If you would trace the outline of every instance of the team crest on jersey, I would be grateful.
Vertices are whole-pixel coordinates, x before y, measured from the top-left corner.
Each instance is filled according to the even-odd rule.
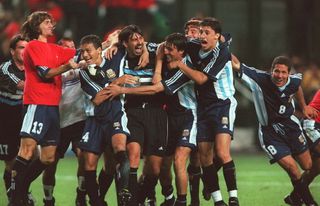
[[[114,122],[113,127],[116,129],[120,129],[121,124],[118,122]]]
[[[186,130],[183,130],[182,136],[185,137],[189,136],[190,132],[188,129],[184,129]]]
[[[299,138],[300,143],[304,143],[305,141],[305,139],[303,135],[300,135]]]
[[[106,70],[106,74],[109,79],[115,78],[116,77],[116,73],[111,69],[107,69],[109,70]]]
[[[11,176],[12,178],[16,177],[17,173],[17,171],[16,170],[12,170],[11,172]]]
[[[222,117],[221,122],[223,125],[228,125],[229,119],[228,121],[228,117]]]

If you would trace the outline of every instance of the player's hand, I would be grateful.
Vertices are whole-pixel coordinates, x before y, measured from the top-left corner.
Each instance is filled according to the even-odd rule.
[[[158,73],[154,73],[152,80],[152,83],[155,84],[161,81],[162,79],[161,73],[157,72]]]
[[[112,100],[113,99],[117,96],[121,94],[122,94],[122,87],[115,84],[112,84],[108,86],[103,89],[106,92],[108,99]]]
[[[181,64],[183,64],[183,62],[181,61],[175,60],[177,61],[172,61],[167,64],[168,69],[171,69],[169,70],[174,69],[180,68]]]
[[[137,84],[138,78],[134,76],[126,74],[118,78],[110,84],[122,85],[127,84]]]
[[[71,69],[77,69],[79,66],[79,64],[75,62],[73,58],[69,60],[68,65],[70,68]]]
[[[145,45],[145,43],[143,47],[143,52],[139,59],[138,66],[138,68],[142,68],[146,66],[149,62],[149,53]]]
[[[240,69],[240,61],[239,60],[235,55],[231,54],[232,58],[232,63],[231,61],[232,65],[232,68],[237,71],[241,70]]]
[[[310,106],[305,106],[303,109],[303,113],[306,118],[310,119],[314,119],[318,117],[319,111]]]
[[[86,69],[88,66],[88,65],[85,60],[81,60],[78,64],[78,68],[82,69]]]
[[[113,56],[117,53],[118,49],[119,48],[115,45],[112,45],[106,49],[105,56],[108,60],[111,60]]]
[[[100,105],[102,103],[109,98],[108,95],[107,91],[103,89],[99,91],[94,98],[95,99],[92,99],[93,104],[96,106]]]

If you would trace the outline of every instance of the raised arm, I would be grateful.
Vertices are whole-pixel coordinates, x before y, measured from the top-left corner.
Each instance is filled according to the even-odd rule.
[[[299,88],[295,95],[295,97],[305,117],[309,119],[313,119],[317,117],[318,115],[318,111],[312,107],[307,105],[306,105],[302,88],[299,85]]]
[[[231,54],[232,60],[232,67],[234,71],[239,72],[240,70],[240,68],[241,64],[238,58],[233,54]]]

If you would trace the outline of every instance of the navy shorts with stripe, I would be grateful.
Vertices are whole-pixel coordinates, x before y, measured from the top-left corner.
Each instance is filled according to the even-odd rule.
[[[278,161],[284,157],[290,155],[294,156],[298,155],[302,153],[308,149],[308,145],[305,137],[302,131],[299,120],[296,117],[292,116],[291,119],[286,120],[280,123],[275,123],[270,126],[260,126],[259,131],[259,137],[260,143],[262,147],[268,154],[270,159],[270,163],[274,163]]]
[[[197,141],[200,142],[213,142],[215,137],[217,134],[226,133],[230,134],[232,138],[234,128],[235,114],[237,103],[232,96],[232,99],[228,99],[224,101],[204,107],[198,107],[198,118]]]
[[[22,119],[22,111],[23,107],[22,105],[12,106],[7,104],[1,103],[0,104],[0,139],[0,160],[10,160],[14,158],[15,158],[18,153],[20,142],[20,136],[19,134],[21,129]]]
[[[197,122],[196,111],[194,110],[188,110],[184,112],[176,115],[168,115],[168,142],[166,154],[168,156],[170,156],[174,154],[176,149],[178,146],[187,147],[193,150],[196,149]]]
[[[137,142],[141,147],[143,154],[149,156],[149,155],[164,156],[165,154],[167,142],[168,125],[167,120],[167,115],[165,111],[160,107],[154,106],[156,107],[152,107],[140,108],[127,108],[128,123],[128,127],[130,132],[130,138],[128,138],[128,142]]]
[[[34,139],[38,144],[42,146],[57,145],[59,141],[60,135],[59,109],[58,106],[36,105],[30,104],[32,105],[24,105],[24,117],[20,133],[21,137],[30,137]]]

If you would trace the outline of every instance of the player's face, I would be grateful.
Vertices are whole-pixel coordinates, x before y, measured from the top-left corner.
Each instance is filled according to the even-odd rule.
[[[204,51],[209,51],[215,48],[220,36],[220,34],[215,32],[211,27],[207,26],[201,26],[200,29],[200,37],[202,49]]]
[[[167,59],[168,62],[177,61],[182,59],[183,55],[183,51],[179,51],[175,45],[166,43],[165,42],[164,53],[166,55]]]
[[[61,46],[68,48],[73,48],[74,50],[75,46],[75,45],[73,41],[65,40],[64,40],[61,42]]]
[[[87,43],[89,44],[83,44],[80,46],[82,58],[85,60],[88,65],[93,64],[100,65],[102,61],[101,52],[102,51],[100,47],[96,49],[92,43]]]
[[[141,56],[143,51],[144,37],[137,33],[135,33],[129,38],[128,42],[125,42],[124,45],[125,46],[129,56],[132,57]]]
[[[283,64],[275,64],[275,65],[272,71],[271,76],[272,81],[276,86],[281,87],[285,85],[287,83],[289,75],[289,70],[287,66]]]
[[[26,41],[18,41],[16,45],[16,48],[15,49],[11,49],[10,51],[13,59],[15,60],[13,61],[16,61],[21,64],[23,63],[23,56],[24,50],[28,42]]]
[[[39,26],[39,28],[40,34],[46,37],[53,36],[54,25],[51,19],[45,19]]]
[[[189,25],[185,31],[185,36],[189,38],[199,38],[200,36],[200,31],[199,27],[191,25]]]

